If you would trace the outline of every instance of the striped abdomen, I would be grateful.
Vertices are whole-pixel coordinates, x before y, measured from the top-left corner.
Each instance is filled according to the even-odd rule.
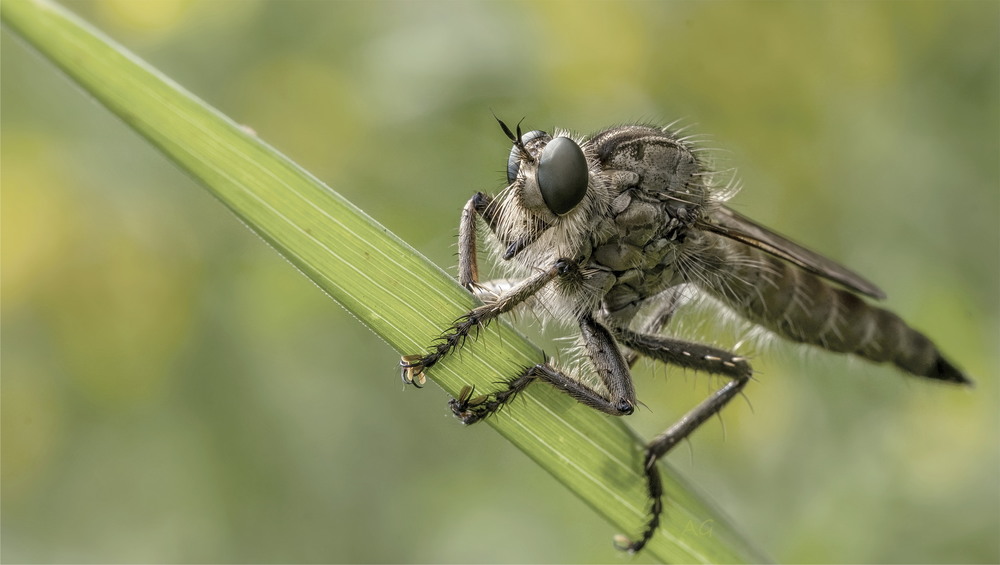
[[[869,304],[853,293],[834,286],[817,276],[755,248],[711,233],[702,233],[704,247],[698,253],[699,275],[691,280],[752,322],[759,324],[790,340],[814,345],[836,352],[855,354],[875,362],[890,362],[910,374],[959,383],[971,383],[967,377],[942,356],[935,344],[892,312]]]

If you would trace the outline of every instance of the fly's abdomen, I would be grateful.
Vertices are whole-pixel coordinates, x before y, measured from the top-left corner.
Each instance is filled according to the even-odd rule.
[[[710,234],[703,234],[708,252],[700,254],[699,267],[702,273],[691,280],[749,320],[761,325],[790,340],[818,346],[834,352],[851,353],[875,362],[888,362],[911,374],[936,379],[960,383],[970,382],[961,372],[942,356],[935,344],[892,312],[869,304],[851,292],[833,286],[815,275],[754,248]]]

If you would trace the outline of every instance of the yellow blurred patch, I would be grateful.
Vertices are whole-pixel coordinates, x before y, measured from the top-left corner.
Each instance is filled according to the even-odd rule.
[[[8,131],[4,133],[3,194],[2,220],[0,227],[3,242],[2,267],[0,274],[3,290],[3,308],[5,312],[26,300],[52,275],[62,255],[68,253],[68,245],[77,230],[72,204],[67,200],[65,188],[71,182],[53,162],[54,141],[39,135],[16,131]]]
[[[192,0],[104,0],[98,4],[102,16],[118,27],[151,34],[164,35],[169,33],[186,18],[188,12],[193,4]]]
[[[256,12],[260,3],[253,0],[242,0],[227,2],[197,2],[193,0],[103,0],[97,4],[98,13],[105,22],[119,31],[131,34],[137,39],[148,41],[158,41],[173,35],[186,26],[195,24],[200,28],[211,28],[218,27],[233,28],[250,19]]]
[[[5,131],[2,222],[2,253],[3,317],[14,328],[35,327],[30,349],[5,353],[4,390],[7,394],[9,360],[20,362],[45,375],[62,370],[93,402],[129,405],[158,391],[170,371],[171,361],[190,329],[198,260],[197,251],[170,234],[177,224],[164,210],[107,199],[105,194],[90,193],[73,174],[74,158],[57,140],[30,133]],[[16,332],[7,337],[21,338]]]

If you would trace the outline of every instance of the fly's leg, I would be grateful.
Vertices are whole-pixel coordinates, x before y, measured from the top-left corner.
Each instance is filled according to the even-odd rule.
[[[439,339],[428,354],[421,356],[416,355],[404,356],[400,363],[404,383],[420,386],[425,380],[423,372],[435,364],[452,350],[461,345],[473,330],[483,327],[500,315],[509,311],[534,295],[557,276],[563,276],[576,268],[575,263],[565,259],[560,259],[547,269],[521,282],[500,296],[494,301],[474,309],[457,320]]]
[[[463,208],[460,221],[458,246],[459,250],[458,271],[459,283],[471,291],[478,285],[479,279],[477,256],[477,243],[476,238],[477,228],[476,219],[477,215],[483,216],[492,230],[495,224],[495,219],[491,211],[492,199],[484,193],[478,192],[470,199]]]
[[[493,206],[494,201],[489,195],[479,192],[472,197],[463,208],[460,220],[458,245],[459,251],[458,269],[459,283],[471,291],[478,285],[479,279],[477,256],[477,216],[482,217],[493,234],[497,235],[498,220],[496,207]],[[531,243],[537,239],[539,235],[550,226],[544,222],[538,219],[535,225],[524,236],[513,241],[503,241],[507,246],[503,256],[503,260],[509,260]]]
[[[487,395],[475,396],[472,387],[466,387],[450,404],[453,413],[465,424],[475,423],[499,410],[535,380],[541,380],[568,394],[582,404],[608,414],[617,416],[632,414],[636,402],[634,390],[627,365],[609,330],[599,323],[590,315],[584,315],[579,322],[587,355],[608,392],[603,394],[568,376],[547,364],[538,364],[527,368],[520,374],[509,381],[505,389]]]
[[[527,367],[520,375],[508,381],[506,389],[488,395],[474,396],[474,388],[464,387],[458,398],[451,400],[449,404],[454,414],[465,424],[473,424],[498,411],[535,380],[541,380],[564,392],[583,404],[612,415],[623,415],[620,411],[598,392],[582,383],[564,374],[546,363]]]
[[[640,354],[668,364],[697,371],[726,376],[734,379],[744,374],[749,377],[751,370],[746,358],[720,349],[692,342],[670,338],[665,336],[638,332],[622,328],[614,328],[614,336],[619,343]]]
[[[731,379],[724,386],[686,414],[673,425],[647,444],[644,462],[648,493],[652,502],[649,521],[640,538],[636,541],[622,540],[620,547],[633,553],[641,550],[653,535],[658,527],[663,507],[663,489],[656,463],[678,443],[687,437],[710,417],[716,414],[734,397],[740,392],[750,379],[752,371],[747,359],[716,348],[661,336],[635,332],[624,329],[616,329],[615,334],[620,343],[640,354],[671,364],[698,371],[721,375]]]
[[[477,233],[476,216],[482,215],[492,230],[495,225],[495,217],[491,211],[492,199],[484,193],[478,192],[463,207],[459,228],[459,251],[458,274],[459,281],[466,289],[481,297],[477,258]],[[463,341],[471,329],[481,323],[485,324],[488,320],[478,319],[474,310],[456,322],[445,335],[442,343],[438,343],[431,355],[407,355],[402,357],[400,363],[403,382],[421,388],[426,381],[423,371],[432,365],[449,350]],[[461,332],[461,335],[453,338],[451,334]]]
[[[628,364],[609,330],[595,320],[590,314],[581,317],[579,324],[586,352],[592,364],[607,390],[607,401],[614,406],[615,412],[608,412],[617,415],[627,415],[632,413],[637,402]],[[600,406],[593,407],[604,410]]]
[[[551,268],[510,288],[488,304],[475,309],[457,320],[445,333],[428,355],[407,355],[402,357],[400,363],[403,382],[420,388],[426,381],[424,370],[432,366],[451,350],[462,344],[472,329],[482,327],[498,315],[508,311],[534,294],[563,270],[569,269],[570,261],[560,260]],[[480,291],[477,255],[477,216],[481,216],[495,235],[498,221],[492,197],[479,191],[465,204],[460,218],[458,275],[460,284],[481,298],[484,293]],[[509,259],[535,239],[545,226],[539,225],[532,236],[509,243],[504,258]]]

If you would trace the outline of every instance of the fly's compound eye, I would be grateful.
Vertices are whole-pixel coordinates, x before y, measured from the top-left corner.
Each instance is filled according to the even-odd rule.
[[[519,170],[522,157],[522,149],[526,147],[532,141],[540,137],[549,135],[545,132],[540,130],[535,130],[523,134],[518,142],[513,145],[509,157],[507,167],[507,176],[508,184],[513,184],[517,177]]]
[[[589,169],[585,155],[577,143],[566,137],[557,137],[548,143],[541,152],[537,172],[537,182],[544,201],[549,210],[557,215],[566,214],[582,201],[587,191],[589,175]]]

